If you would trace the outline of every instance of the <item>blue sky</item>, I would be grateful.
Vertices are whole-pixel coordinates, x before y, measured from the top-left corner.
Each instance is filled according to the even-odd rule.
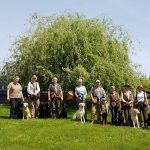
[[[20,35],[25,29],[25,25],[27,21],[32,14],[36,12],[40,15],[47,15],[60,14],[66,12],[64,11],[71,12],[78,12],[84,14],[89,17],[98,17],[100,18],[104,16],[110,17],[113,21],[114,24],[123,26],[124,29],[128,31],[132,38],[135,44],[135,49],[137,50],[136,54],[131,56],[132,60],[134,64],[141,64],[142,66],[141,71],[145,74],[150,75],[150,49],[149,51],[150,45],[150,40],[149,42],[150,36],[150,1],[148,0],[90,0],[5,0],[0,2],[0,57],[0,61],[1,67],[3,61],[7,59],[10,55],[9,49],[12,43],[18,35]]]

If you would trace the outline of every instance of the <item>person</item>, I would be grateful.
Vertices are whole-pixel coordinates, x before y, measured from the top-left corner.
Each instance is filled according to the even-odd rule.
[[[124,112],[125,119],[126,123],[125,121],[126,126],[131,126],[132,125],[131,116],[131,108],[133,105],[133,95],[131,91],[131,86],[129,84],[125,84],[127,85],[124,85],[123,92],[121,94],[121,108]]]
[[[134,102],[135,108],[136,106],[140,113],[139,116],[140,125],[142,126],[145,128],[147,128],[147,124],[148,112],[148,108],[149,106],[146,91],[145,93],[143,89],[144,89],[142,85],[139,85],[137,88],[136,94],[135,95]],[[143,126],[143,122],[144,122],[144,126]],[[143,115],[143,120],[142,118]]]
[[[102,99],[101,102],[100,109],[100,113],[102,117],[102,125],[107,125],[108,123],[107,122],[108,108],[108,104],[106,100],[107,99]]]
[[[120,107],[120,98],[119,94],[116,90],[116,87],[115,86],[111,86],[110,91],[109,97],[110,101],[110,105],[111,115],[111,121],[113,125],[116,125],[117,124],[118,112],[118,111]]]
[[[87,87],[83,86],[83,80],[81,79],[78,80],[78,85],[75,89],[75,95],[77,102],[78,106],[79,104],[80,103],[82,102],[85,103],[87,93],[86,88]]]
[[[22,87],[19,82],[20,81],[20,77],[19,76],[15,76],[12,82],[10,82],[7,88],[7,99],[10,103],[10,119],[14,119],[19,118],[20,115],[17,110],[18,110],[18,107],[19,103],[20,103],[24,101],[24,99],[22,91]]]
[[[27,91],[29,95],[29,106],[31,114],[31,118],[38,118],[39,116],[38,112],[39,114],[40,99],[40,87],[38,82],[37,81],[37,76],[35,75],[33,75],[31,79],[31,82],[29,82],[27,87]]]
[[[101,87],[101,83],[100,80],[96,80],[95,86],[92,87],[90,93],[91,100],[92,104],[91,116],[92,122],[90,123],[94,123],[95,122],[96,110],[98,109],[97,121],[100,121],[101,123],[101,118],[100,109],[101,101],[102,99],[106,100],[106,95],[105,90]]]
[[[75,89],[75,96],[77,104],[78,107],[79,105],[79,103],[84,103],[85,105],[85,121],[87,117],[86,110],[86,98],[87,92],[86,88],[83,84],[83,80],[81,79],[78,80],[78,85]]]
[[[61,102],[63,102],[63,93],[61,87],[58,83],[58,80],[55,76],[52,80],[53,83],[49,85],[48,92],[48,100],[51,104],[52,108],[52,117],[55,118],[59,118],[61,105]]]

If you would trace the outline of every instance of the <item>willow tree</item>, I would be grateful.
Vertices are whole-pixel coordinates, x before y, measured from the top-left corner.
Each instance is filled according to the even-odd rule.
[[[5,65],[3,70],[4,70],[10,79],[14,74],[19,74],[21,77],[21,82],[26,85],[32,74],[37,74],[39,78],[39,81],[43,89],[47,89],[48,84],[53,76],[57,76],[65,91],[70,90],[75,86],[78,78],[83,78],[88,89],[93,83],[96,79],[100,79],[105,89],[109,89],[110,85],[116,85],[120,89],[122,85],[127,82],[135,86],[137,83],[137,78],[130,59],[130,47],[131,41],[127,32],[126,32],[119,26],[114,25],[109,19],[100,20],[96,18],[90,19],[78,14],[67,14],[55,17],[51,16],[42,17],[34,14],[30,20],[30,26],[26,32],[22,35],[15,41],[11,50],[12,54],[11,58]]]

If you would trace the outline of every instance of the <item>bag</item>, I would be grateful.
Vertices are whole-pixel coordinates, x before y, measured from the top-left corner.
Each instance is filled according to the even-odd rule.
[[[50,95],[51,99],[57,98],[61,99],[62,95],[61,92],[61,88],[59,84],[57,86],[57,94],[54,87],[51,83],[49,86]]]
[[[92,103],[97,104],[98,102],[98,101],[97,97],[93,97]]]
[[[112,102],[111,101],[110,106],[114,108],[115,107],[117,106],[116,102]]]
[[[29,99],[34,100],[36,100],[40,98],[40,91],[39,94],[38,92],[36,96],[34,95],[29,94],[29,96],[28,94]],[[37,90],[37,82],[36,85],[35,89]],[[31,82],[31,84],[32,84],[32,83]]]
[[[41,92],[37,93],[37,98],[40,98],[40,93]]]

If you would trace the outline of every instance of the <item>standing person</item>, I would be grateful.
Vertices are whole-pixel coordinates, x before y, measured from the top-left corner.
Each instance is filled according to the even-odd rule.
[[[83,84],[83,80],[81,79],[78,80],[78,85],[75,89],[75,97],[77,102],[77,106],[79,106],[79,103],[85,103],[85,121],[87,117],[86,110],[86,98],[87,92],[86,88]]]
[[[27,91],[29,95],[29,105],[32,119],[33,118],[38,118],[39,109],[40,103],[40,87],[38,82],[37,81],[37,76],[35,75],[33,75],[31,79],[31,82],[29,82],[27,87]]]
[[[148,108],[149,106],[146,92],[143,91],[143,86],[141,85],[140,84],[137,88],[136,94],[135,97],[134,103],[137,107],[140,113],[139,115],[139,119],[141,126],[142,126],[145,128],[147,128],[147,124],[148,112]],[[144,126],[143,126],[143,122],[144,122]],[[143,120],[142,118],[143,115]]]
[[[59,118],[60,112],[61,103],[63,100],[63,93],[61,87],[58,83],[58,80],[55,76],[52,80],[53,83],[49,85],[48,94],[48,101],[51,102],[52,110],[52,117],[55,118]]]
[[[100,80],[96,80],[95,86],[91,88],[90,94],[92,105],[92,114],[91,119],[92,117],[92,122],[90,123],[94,123],[95,119],[96,111],[98,108],[98,113],[97,120],[101,122],[101,117],[100,110],[101,100],[105,100],[104,99],[106,100],[106,95],[105,90],[101,87],[101,83]]]
[[[131,116],[131,108],[133,105],[133,95],[131,91],[131,88],[129,84],[126,84],[124,87],[123,92],[121,94],[121,106],[124,111],[125,120],[126,122],[126,126],[131,126],[132,125]]]
[[[118,115],[118,111],[120,107],[120,98],[119,94],[116,90],[116,87],[115,86],[111,86],[110,91],[109,100],[110,98],[110,103],[111,117],[112,124],[115,125],[117,122]]]
[[[10,119],[15,119],[19,117],[17,116],[21,115],[17,113],[17,108],[19,103],[23,101],[24,101],[24,99],[22,91],[22,87],[19,82],[20,81],[20,77],[19,76],[15,76],[13,80],[13,82],[10,82],[7,88],[7,99],[10,103]]]

